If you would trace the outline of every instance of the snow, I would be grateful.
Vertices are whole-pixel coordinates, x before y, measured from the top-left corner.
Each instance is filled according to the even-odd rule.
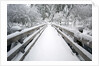
[[[71,43],[74,48],[75,50],[76,48],[76,50],[80,55],[84,57],[83,54],[89,58],[90,58],[91,61],[92,59],[92,55],[83,48],[73,41],[72,38],[71,38],[59,30],[58,30],[62,35],[66,37],[66,40],[70,43]]]
[[[73,33],[74,33],[74,37],[76,37],[82,40],[82,39],[87,40],[90,42],[92,41],[92,36],[89,35],[84,33],[80,33],[77,29],[73,28],[72,29],[67,27],[65,27],[65,29]],[[63,26],[63,28],[64,28],[64,27]]]
[[[13,37],[24,33],[32,30],[45,24],[43,24],[29,28],[25,29],[20,32],[16,32],[11,34],[7,36],[7,39],[9,39]]]
[[[25,49],[25,53],[20,52],[10,61],[19,61],[28,50],[33,44],[37,38],[39,36],[37,35],[29,44]]]
[[[18,44],[8,52],[7,53],[7,57],[8,57],[13,53],[19,48],[23,45],[19,43],[20,44]]]
[[[80,46],[72,41],[74,45],[80,49],[86,56],[92,60],[92,55]]]
[[[87,40],[89,40],[90,43],[92,41],[92,37],[89,35],[82,33],[77,32],[73,35],[76,37],[82,40],[82,39]]]
[[[19,61],[20,59],[24,54],[21,52],[20,52],[10,61]]]
[[[21,30],[23,29],[19,26],[13,26],[12,25],[11,30],[16,31]]]
[[[73,36],[76,37],[76,38],[82,40],[80,41],[84,40],[87,41],[87,44],[88,46],[91,41],[92,43],[92,36],[89,35],[84,32],[85,33],[81,33],[75,28],[73,28],[62,26],[55,24],[56,25],[70,32],[71,33],[73,33]]]
[[[41,29],[36,31],[33,33],[33,34],[26,38],[23,42],[23,44],[20,44],[20,43],[13,48],[7,53],[8,57],[16,51],[18,51],[21,47],[26,45],[27,43],[28,42],[32,40],[36,34],[38,34]],[[23,56],[19,53],[14,57],[21,58]],[[17,59],[13,58],[16,60],[19,60]],[[42,28],[43,28],[43,27],[42,26]],[[19,56],[18,57],[18,55],[19,55]]]
[[[89,35],[92,36],[92,30],[83,30],[83,34]]]
[[[25,49],[25,53],[23,53],[19,52],[12,60],[13,61],[19,61],[26,52],[28,51],[29,47],[33,46],[32,45],[35,41],[39,35],[37,35],[32,41]],[[23,44],[27,42],[30,38],[39,32],[39,30],[37,31],[28,37],[23,41]],[[9,51],[8,55],[11,55],[15,50],[16,52],[16,49],[20,47],[20,44],[14,47],[16,48],[12,49],[10,50],[12,51]],[[22,45],[22,44],[21,43],[21,45]]]
[[[79,58],[75,55],[67,44],[63,39],[54,28],[49,25],[48,26],[44,31],[37,41],[28,54],[25,58],[24,61],[79,61]]]

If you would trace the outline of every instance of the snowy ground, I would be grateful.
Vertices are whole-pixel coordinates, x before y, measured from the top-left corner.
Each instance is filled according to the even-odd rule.
[[[49,24],[42,34],[35,44],[32,48],[28,54],[25,58],[24,61],[79,61],[79,59],[72,51],[63,39],[54,28],[50,25]]]

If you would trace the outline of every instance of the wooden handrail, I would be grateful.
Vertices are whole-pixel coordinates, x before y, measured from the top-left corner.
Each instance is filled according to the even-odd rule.
[[[52,24],[53,26],[58,28],[64,32],[65,34],[65,32],[69,34],[69,35],[73,37],[82,43],[91,48],[92,48],[92,38],[93,37],[89,36],[85,35],[89,38],[90,39],[86,39],[84,38],[85,34],[84,36],[83,34],[79,32],[75,32],[69,30],[65,28],[55,24]],[[75,36],[76,34],[77,33],[78,33],[78,36],[82,35],[82,37],[80,38]]]
[[[31,43],[29,44],[30,46],[26,47],[24,55],[23,54],[21,58],[18,59],[20,61],[23,61],[26,55],[27,55],[42,33],[41,35],[45,28],[43,30],[40,31],[39,35],[37,37],[31,41]],[[29,47],[29,48],[28,48]],[[28,48],[28,49],[27,48]]]
[[[34,31],[45,25],[46,24],[43,24],[38,26],[30,28],[29,28],[25,30],[23,30],[20,32],[14,33],[7,36],[7,46],[11,45],[11,43],[18,40],[24,36],[25,34],[25,36],[29,34],[29,33]]]
[[[76,43],[68,37],[65,33],[58,29],[58,25],[57,27],[54,23],[53,25],[58,32],[62,35],[63,38],[64,36],[64,40],[68,43],[75,49],[78,54],[80,54],[80,55],[83,59],[87,61],[91,61],[92,59],[92,55],[87,51]]]
[[[32,39],[33,40],[36,36],[37,35],[46,27],[46,25],[42,25],[42,28],[41,26],[38,27],[41,27],[39,30],[37,30],[32,34],[25,39],[22,44],[19,44],[17,45],[9,51],[7,53],[7,60],[10,61],[20,52],[23,52],[21,51],[25,50],[26,46],[30,45],[29,44],[29,41],[30,43]],[[32,28],[30,31],[33,30]],[[14,38],[15,38],[15,37],[14,36]],[[29,47],[29,49],[30,49],[30,48]],[[26,51],[26,53],[27,53],[27,52]],[[25,55],[26,55],[26,54],[25,53]],[[24,55],[23,54],[23,56],[24,56]]]

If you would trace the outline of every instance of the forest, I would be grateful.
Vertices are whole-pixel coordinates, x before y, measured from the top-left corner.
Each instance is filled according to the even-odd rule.
[[[17,31],[23,30],[23,29],[31,27],[44,23],[55,23],[65,27],[70,27],[68,28],[76,29],[81,32],[83,31],[83,33],[87,34],[91,36],[92,36],[92,5],[90,4],[8,4],[7,7],[7,35],[8,35]]]
[[[33,60],[31,61],[38,60],[45,60],[43,61],[50,60],[57,60],[61,61],[65,60],[84,61],[91,61],[92,59],[92,4],[7,4],[7,60],[10,61],[15,60],[28,61]]]

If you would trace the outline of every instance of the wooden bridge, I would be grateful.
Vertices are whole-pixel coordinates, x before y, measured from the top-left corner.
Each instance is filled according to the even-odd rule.
[[[76,32],[69,30],[68,29],[56,24],[44,24],[34,27],[26,29],[16,33],[11,34],[7,36],[7,60],[10,61],[91,61],[92,59],[92,38],[87,36],[89,38],[87,39],[83,38],[85,37],[87,37],[82,34],[83,33]],[[83,37],[79,37],[75,36],[75,33],[79,35],[85,36]],[[81,43],[78,43],[79,42]]]

